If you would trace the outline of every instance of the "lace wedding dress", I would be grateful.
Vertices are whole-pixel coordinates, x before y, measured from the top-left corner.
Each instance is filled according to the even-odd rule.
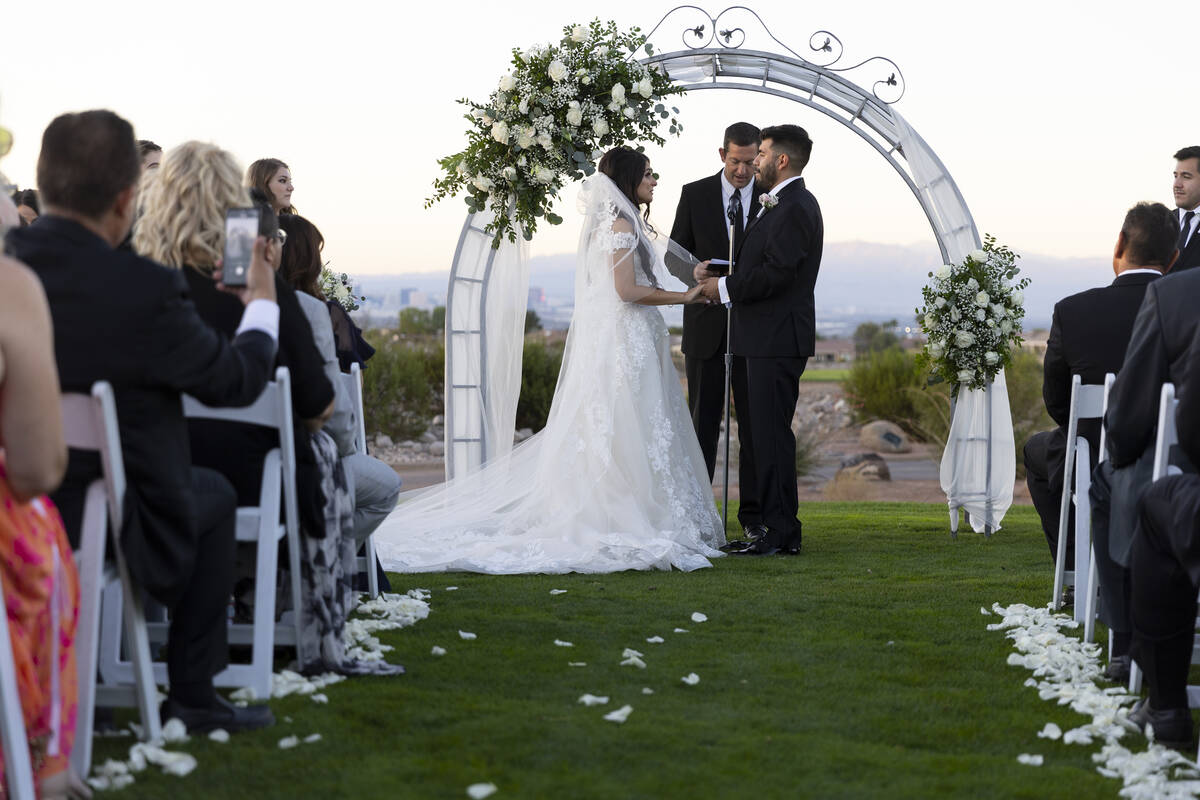
[[[599,173],[585,182],[579,202],[586,217],[580,244],[575,283],[575,313],[568,335],[560,375],[545,429],[467,476],[409,495],[374,533],[375,548],[386,570],[404,572],[455,570],[500,574],[581,572],[596,573],[648,568],[692,570],[709,566],[725,538],[671,355],[667,325],[657,308],[633,303],[639,289],[618,294],[614,278],[619,270],[630,270],[642,293],[660,286],[665,275],[662,251],[672,243],[660,243],[609,178]]]

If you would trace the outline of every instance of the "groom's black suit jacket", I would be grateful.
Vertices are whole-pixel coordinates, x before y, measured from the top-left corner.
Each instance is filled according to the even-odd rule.
[[[777,205],[753,220],[746,231],[744,242],[737,256],[737,269],[725,282],[732,304],[732,352],[748,357],[808,357],[815,353],[815,309],[814,290],[823,249],[823,220],[816,198],[806,189],[803,178],[797,178],[780,191]]]
[[[729,259],[728,221],[723,210],[724,204],[721,177],[719,173],[685,185],[682,190],[670,237],[700,260],[717,259]],[[724,351],[726,312],[720,304],[692,304],[684,306],[681,351],[692,358],[709,359]],[[756,181],[753,190],[747,225],[753,221],[760,208],[759,201],[762,191]],[[677,274],[689,287],[695,283],[689,270],[687,275]]]
[[[1187,245],[1180,253],[1178,258],[1170,270],[1172,274],[1200,266],[1200,226],[1198,226]],[[1173,212],[1177,223],[1182,224],[1183,213],[1181,209],[1176,208]],[[1196,212],[1200,213],[1199,207]]]

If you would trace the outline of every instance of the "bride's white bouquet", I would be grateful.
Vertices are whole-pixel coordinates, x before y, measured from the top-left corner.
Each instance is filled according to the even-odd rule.
[[[470,110],[467,148],[439,161],[444,174],[434,182],[434,194],[425,201],[427,206],[465,189],[468,209],[471,213],[490,207],[496,216],[486,229],[494,234],[493,247],[505,237],[515,242],[516,225],[531,239],[539,218],[558,225],[563,219],[550,211],[554,200],[564,183],[592,174],[603,149],[630,141],[665,142],[657,132],[658,125],[669,118],[669,133],[677,135],[683,127],[660,100],[681,91],[662,70],[647,68],[633,57],[640,50],[653,51],[637,27],[622,33],[613,22],[592,21],[589,25],[566,26],[560,42],[512,52],[512,71],[502,76],[486,104],[460,99]]]
[[[1015,279],[1021,270],[1014,264],[1019,256],[985,235],[984,248],[972,252],[958,265],[944,265],[929,273],[932,282],[923,288],[924,307],[916,310],[917,320],[927,339],[926,347],[918,356],[918,366],[930,371],[930,382],[947,381],[957,388],[984,389],[1011,360],[1012,352],[1022,343],[1023,291],[1030,283],[1030,278]]]
[[[327,299],[334,300],[348,312],[359,309],[358,300],[365,300],[365,296],[356,296],[352,277],[345,272],[337,273],[328,263],[323,266],[319,280],[321,291]]]

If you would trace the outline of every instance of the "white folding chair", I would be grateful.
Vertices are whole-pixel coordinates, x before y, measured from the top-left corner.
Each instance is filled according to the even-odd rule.
[[[351,365],[350,373],[342,375],[343,386],[352,400],[357,425],[356,450],[363,455],[367,454],[361,366],[356,362]],[[356,558],[356,570],[366,574],[369,595],[373,600],[379,593],[376,553],[373,544],[373,536],[368,536],[362,544],[362,554]]]
[[[1089,566],[1087,575],[1085,599],[1080,597],[1076,589],[1076,606],[1083,602],[1085,607],[1084,624],[1084,642],[1092,642],[1095,634],[1095,622],[1097,618],[1097,611],[1099,583],[1094,545],[1090,543],[1090,498],[1087,502],[1089,525],[1086,529],[1089,539]],[[1111,390],[1115,380],[1114,373],[1107,373],[1103,387],[1103,401],[1102,416],[1106,414]],[[1098,461],[1102,462],[1106,460],[1106,432],[1102,425]],[[1110,631],[1109,640],[1109,655],[1111,659],[1112,635]]]
[[[1152,478],[1154,482],[1169,474],[1180,474],[1180,469],[1169,465],[1170,448],[1178,441],[1176,425],[1176,413],[1178,402],[1175,397],[1175,386],[1171,383],[1164,383],[1161,390]],[[1142,673],[1135,660],[1131,665],[1129,691],[1134,694],[1141,693]],[[1188,686],[1187,690],[1189,706],[1194,707],[1200,705],[1200,686]],[[1200,658],[1200,650],[1194,643],[1191,663],[1197,663]]]
[[[1105,388],[1101,385],[1083,385],[1079,375],[1073,375],[1058,530],[1058,541],[1052,598],[1053,610],[1061,608],[1063,585],[1070,585],[1080,589],[1087,585],[1090,536],[1090,502],[1088,496],[1090,485],[1090,447],[1086,438],[1078,435],[1079,420],[1102,418]],[[1075,507],[1075,570],[1065,570],[1070,510],[1073,503]],[[1084,604],[1077,601],[1074,605],[1074,620],[1084,621]]]
[[[295,478],[295,443],[292,422],[290,379],[287,368],[279,367],[274,378],[252,405],[242,408],[214,408],[206,406],[189,396],[184,395],[184,412],[187,417],[246,423],[272,428],[278,432],[280,445],[267,453],[264,462],[259,505],[237,509],[237,542],[257,542],[256,557],[254,620],[252,624],[229,623],[229,644],[251,644],[250,664],[230,664],[214,678],[214,685],[222,687],[249,687],[260,698],[270,697],[275,645],[299,646],[301,618],[300,537]],[[275,622],[276,577],[279,541],[285,537],[287,541],[292,602],[291,622]],[[105,631],[101,667],[117,676],[126,674],[129,665],[118,658],[115,633]],[[150,623],[150,636],[156,641],[165,640],[169,623]],[[106,608],[105,621],[115,628],[119,621]],[[165,664],[155,663],[155,674],[165,681]],[[284,523],[279,522],[282,507]]]
[[[35,800],[36,796],[30,757],[30,751],[16,679],[16,673],[8,627],[7,613],[2,613],[3,624],[0,628],[0,741],[2,747],[7,795],[0,789],[0,795],[20,800]],[[6,609],[2,583],[0,583],[0,604]]]
[[[64,437],[69,448],[99,453],[103,477],[92,482],[86,491],[77,561],[79,569],[80,611],[76,640],[78,687],[76,739],[71,761],[79,775],[86,776],[90,769],[95,706],[137,705],[140,712],[145,740],[160,741],[161,728],[141,590],[131,579],[120,544],[126,481],[112,386],[102,381],[94,384],[90,395],[67,393],[61,398]],[[110,611],[124,617],[125,643],[131,658],[131,668],[123,677],[105,676],[104,684],[97,684],[102,596],[115,598],[120,606]],[[106,550],[111,540],[114,565],[106,565]]]

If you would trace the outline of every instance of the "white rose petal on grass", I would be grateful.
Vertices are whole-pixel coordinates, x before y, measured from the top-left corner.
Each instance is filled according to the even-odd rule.
[[[980,611],[981,615],[988,616],[992,615],[991,614],[987,609],[981,606]]]
[[[603,719],[611,722],[622,723],[626,721],[634,708],[630,705],[625,705],[620,708],[605,715],[604,715]]]
[[[216,729],[208,733],[208,738],[212,741],[219,743],[226,743],[230,740],[230,735],[225,729]]]
[[[677,634],[685,634],[689,632],[687,629],[676,627],[673,632]]]
[[[559,595],[567,593],[568,590],[562,589],[551,589],[549,592],[550,595]]]
[[[299,743],[299,737],[293,735],[279,740],[278,745],[279,749],[290,749],[296,747]]]
[[[314,703],[323,704],[328,704],[328,697],[323,693],[315,693],[311,695],[311,699]]]
[[[647,668],[646,662],[637,656],[631,656],[620,662],[620,666],[633,666],[643,670]]]
[[[1051,722],[1046,724],[1042,730],[1036,735],[1040,738],[1045,738],[1053,740],[1056,740],[1062,737],[1062,728]]]
[[[468,787],[466,791],[468,796],[474,800],[482,800],[492,795],[498,790],[494,783],[476,783]]]
[[[586,667],[588,663],[584,662],[568,662],[568,667]]]
[[[693,672],[681,678],[681,681],[685,684],[691,686],[697,685],[700,681],[699,676]]]
[[[708,617],[704,614],[700,612],[693,612],[691,616],[691,621],[698,623],[702,623],[707,621]]]
[[[466,640],[474,640],[477,638],[476,633],[459,630],[458,632],[461,639]]]
[[[188,737],[186,727],[182,721],[176,718],[172,718],[166,722],[162,727],[162,738],[164,742],[171,743],[179,743],[188,741]]]
[[[556,639],[555,638],[554,643],[555,646],[564,647],[572,647],[574,646],[572,642]]]
[[[303,739],[304,743],[308,743],[309,744],[321,741],[323,737],[320,733],[313,733]]]
[[[444,591],[456,591],[460,588],[457,586],[449,586],[445,587]]]
[[[1038,754],[1024,754],[1024,753],[1017,756],[1017,761],[1022,764],[1032,766],[1039,766],[1043,765],[1044,759],[1042,755]]]
[[[648,687],[644,687],[641,691],[643,695],[653,695],[654,691]]]
[[[587,693],[581,696],[580,696],[577,702],[586,706],[603,705],[609,702],[609,696],[597,696]]]
[[[665,641],[661,636],[653,636],[646,639],[647,643],[657,644],[662,643]]]
[[[442,647],[436,645],[431,648],[431,655],[436,656],[442,656],[446,654],[446,649]]]

